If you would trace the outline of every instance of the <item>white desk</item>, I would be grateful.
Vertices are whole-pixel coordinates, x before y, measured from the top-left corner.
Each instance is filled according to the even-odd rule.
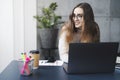
[[[63,62],[64,61],[58,60],[57,60],[54,62],[46,62],[49,60],[39,60],[39,66],[62,66]]]
[[[120,57],[117,57],[116,62],[116,63],[120,63]]]

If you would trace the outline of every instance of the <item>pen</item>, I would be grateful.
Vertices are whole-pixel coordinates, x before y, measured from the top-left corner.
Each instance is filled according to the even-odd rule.
[[[24,74],[25,70],[28,75],[30,74],[30,72],[28,65],[29,61],[30,63],[30,58],[27,57],[25,61],[24,65],[21,71],[21,74]]]
[[[23,52],[22,54],[21,52],[21,57],[23,61],[25,61],[24,56]]]
[[[27,56],[26,51],[24,54],[24,57],[26,60]]]

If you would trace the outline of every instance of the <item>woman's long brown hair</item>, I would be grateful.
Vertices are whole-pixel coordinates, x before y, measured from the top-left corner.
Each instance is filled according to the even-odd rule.
[[[82,3],[78,4],[73,10],[72,13],[69,17],[69,22],[65,24],[66,29],[68,34],[67,34],[66,38],[67,37],[66,39],[68,43],[72,40],[73,36],[73,33],[77,31],[76,30],[73,19],[74,9],[78,7],[82,8],[84,13],[83,17],[84,19],[84,30],[81,30],[81,34],[80,39],[81,42],[99,42],[100,40],[100,33],[98,24],[94,21],[94,16],[92,8],[88,3]]]

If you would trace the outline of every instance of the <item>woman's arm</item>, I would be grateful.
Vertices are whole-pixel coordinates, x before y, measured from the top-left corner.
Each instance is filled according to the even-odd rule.
[[[62,33],[59,38],[59,45],[58,43],[59,51],[60,59],[63,61],[68,63],[68,52],[69,48],[68,50],[69,46],[68,43],[66,41],[66,36],[67,32],[65,31],[63,32]]]

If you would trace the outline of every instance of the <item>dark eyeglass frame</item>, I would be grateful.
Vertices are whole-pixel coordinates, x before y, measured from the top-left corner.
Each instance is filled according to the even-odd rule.
[[[83,15],[84,14],[78,14],[76,15],[74,14],[72,15],[73,19],[77,18],[78,20],[82,19]]]

